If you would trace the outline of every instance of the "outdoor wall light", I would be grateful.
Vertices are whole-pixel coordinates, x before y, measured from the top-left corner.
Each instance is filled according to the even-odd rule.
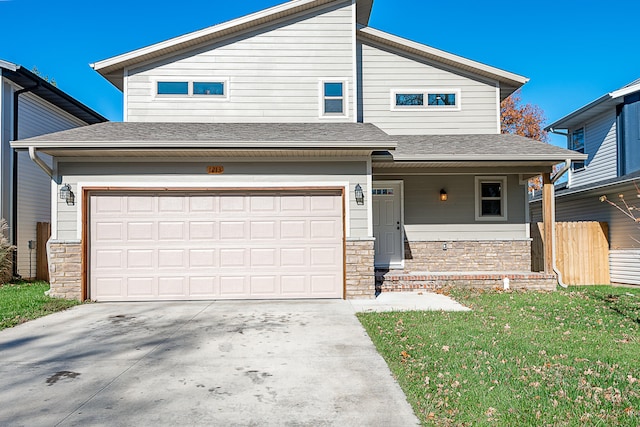
[[[443,201],[447,201],[448,199],[448,195],[445,189],[441,189],[440,192],[440,200]]]
[[[63,184],[63,185],[60,189],[59,197],[66,202],[67,205],[71,206],[75,205],[75,196],[71,189],[71,186],[68,184]]]
[[[354,191],[355,195],[355,198],[357,205],[364,205],[364,194],[361,186],[359,185],[361,184],[357,184]]]

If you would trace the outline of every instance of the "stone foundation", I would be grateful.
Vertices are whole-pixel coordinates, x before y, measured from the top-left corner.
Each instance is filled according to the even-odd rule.
[[[346,293],[345,297],[348,299],[371,299],[375,298],[375,281],[374,258],[374,239],[348,239],[346,242]]]
[[[437,272],[520,271],[531,271],[531,240],[509,240],[504,241],[419,241],[405,242],[405,260],[404,267],[405,271],[420,272]]]
[[[82,258],[82,247],[80,241],[66,241],[50,240],[47,244],[47,250],[49,262],[50,284],[50,296],[69,299],[81,300],[82,296]]]

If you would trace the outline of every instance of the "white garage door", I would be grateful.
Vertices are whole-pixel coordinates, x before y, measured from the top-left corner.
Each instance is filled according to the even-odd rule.
[[[105,301],[321,298],[341,298],[343,294],[343,219],[342,196],[336,192],[256,192],[236,194],[220,192],[179,193],[98,193],[90,195],[89,278],[91,299]]]

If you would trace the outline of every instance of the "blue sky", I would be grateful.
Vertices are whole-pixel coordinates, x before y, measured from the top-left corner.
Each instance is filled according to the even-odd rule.
[[[541,0],[533,2],[458,0],[375,0],[370,26],[462,56],[529,77],[530,81],[523,89],[523,101],[536,104],[544,110],[548,123],[611,91],[640,77],[640,34],[635,23],[640,13],[640,0],[601,1]],[[0,58],[30,68],[36,66],[43,74],[55,78],[59,87],[111,120],[122,120],[122,94],[90,68],[88,64],[278,4],[284,0],[201,1],[189,0],[174,2],[139,0],[114,0],[105,3],[80,1],[0,0],[0,16],[3,32],[0,44]],[[554,137],[551,142],[562,146],[564,138]]]

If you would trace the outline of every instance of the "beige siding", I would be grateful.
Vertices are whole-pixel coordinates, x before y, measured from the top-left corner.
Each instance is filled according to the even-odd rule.
[[[528,238],[525,223],[525,187],[520,184],[517,176],[508,176],[507,213],[508,220],[504,222],[495,222],[475,221],[475,176],[409,176],[404,178],[404,220],[406,237],[409,241],[458,240],[504,240]],[[439,200],[440,189],[446,189],[449,199],[445,203]]]
[[[485,81],[447,69],[425,60],[420,60],[376,46],[368,42],[358,42],[358,51],[362,58],[362,113],[364,121],[372,123],[391,134],[494,134],[498,132],[496,82]],[[391,111],[391,91],[395,89],[421,89],[459,89],[461,106],[460,111]]]
[[[36,239],[36,228],[37,222],[50,222],[51,214],[51,179],[29,157],[28,153],[20,152],[18,158],[18,255],[18,274],[26,278],[34,277],[36,270],[36,252],[28,250],[28,242]],[[19,113],[19,138],[22,139],[81,126],[86,123],[31,94],[24,94],[20,96]],[[52,160],[45,155],[40,155],[50,166]]]
[[[613,109],[609,112],[601,115],[585,124],[585,153],[589,155],[585,169],[571,174],[570,181],[570,186],[573,187],[589,184],[616,177],[618,169],[617,160],[617,140],[616,117],[615,110]]]
[[[305,122],[328,120],[320,118],[320,79],[346,80],[348,92],[347,118],[329,120],[353,121],[353,36],[353,7],[349,1],[325,8],[233,38],[200,48],[188,54],[129,71],[126,87],[126,121],[197,122]],[[157,81],[217,81],[227,79],[229,99],[208,99],[189,97],[159,97],[155,95]]]
[[[313,162],[265,162],[249,163],[225,161],[212,160],[208,163],[140,163],[136,162],[110,163],[85,162],[73,163],[60,162],[58,166],[64,181],[71,184],[77,196],[80,192],[77,185],[102,186],[106,185],[134,187],[138,188],[146,186],[157,187],[166,186],[169,182],[173,186],[223,188],[250,188],[305,187],[328,187],[349,185],[349,192],[346,196],[347,236],[356,238],[361,237],[370,237],[368,233],[369,224],[367,206],[358,206],[353,197],[355,185],[360,184],[367,195],[367,159],[349,161]],[[61,240],[78,239],[78,220],[80,213],[80,202],[73,206],[68,206],[60,200],[57,207],[57,238]],[[207,165],[224,165],[224,175],[206,175]]]

